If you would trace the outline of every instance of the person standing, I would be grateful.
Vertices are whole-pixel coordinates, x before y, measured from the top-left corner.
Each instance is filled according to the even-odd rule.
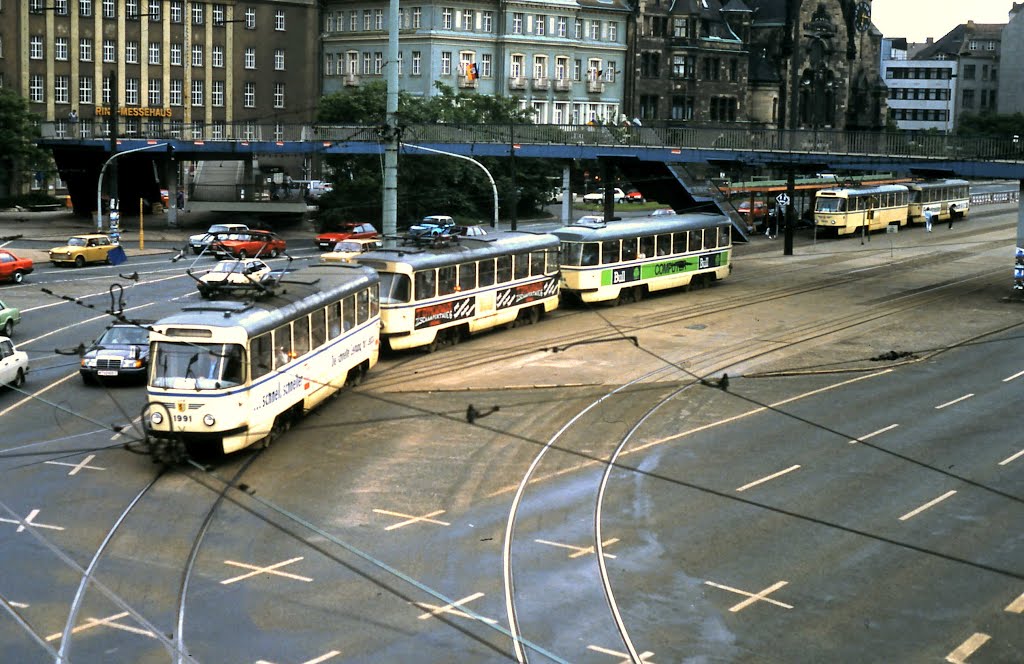
[[[78,131],[77,130],[79,118],[77,113],[77,109],[72,108],[68,115],[68,120],[70,127],[71,136],[77,139],[78,135]]]

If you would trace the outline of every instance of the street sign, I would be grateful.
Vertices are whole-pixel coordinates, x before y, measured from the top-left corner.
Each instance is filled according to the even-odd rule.
[[[787,207],[790,202],[789,196],[785,193],[780,193],[776,198],[777,204],[782,207]]]

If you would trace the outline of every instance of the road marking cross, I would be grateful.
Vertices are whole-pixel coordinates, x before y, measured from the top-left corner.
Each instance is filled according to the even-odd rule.
[[[45,461],[44,464],[59,465],[73,468],[68,474],[68,476],[75,476],[81,469],[106,470],[106,467],[99,467],[88,465],[96,456],[92,454],[84,458],[81,462],[77,464],[55,461]]]
[[[535,542],[566,549],[573,551],[568,557],[575,558],[595,553],[595,546],[582,547],[549,541],[541,539],[536,539]],[[607,546],[618,542],[620,538],[611,538],[602,542],[602,546]],[[616,559],[615,555],[607,553],[603,553],[604,557],[611,559]]]
[[[40,510],[38,509],[33,509],[25,519],[20,521],[18,520],[4,518],[0,518],[0,522],[19,524],[16,532],[21,532],[25,530],[26,526],[31,526],[41,528],[63,531],[63,527],[56,526],[37,523],[34,522],[34,518],[39,514]]]
[[[483,596],[482,591],[468,596],[442,607],[426,603],[420,602],[414,603],[418,606],[430,610],[417,618],[422,620],[442,614],[442,613],[475,620],[475,617],[462,611],[455,610],[455,607],[462,606],[467,603]],[[487,618],[481,618],[482,621],[488,624],[494,624],[498,621]]]
[[[225,585],[240,581],[264,573],[306,582],[310,582],[314,579],[308,577],[277,571],[278,568],[303,560],[303,557],[297,557],[292,559],[277,563],[273,565],[262,567],[237,562],[229,560],[224,560],[225,564],[252,570],[251,572],[235,577],[223,580],[219,583]]]
[[[750,605],[758,601],[763,601],[788,609],[795,608],[792,606],[772,599],[766,596],[789,583],[786,581],[780,581],[757,593],[751,593],[725,585],[719,584],[709,581],[705,581],[705,584],[731,592],[745,596],[749,599],[744,600],[730,608],[730,612],[738,612]]]
[[[587,648],[592,651],[616,657],[621,657],[623,658],[620,664],[633,664],[629,654],[593,645],[588,645]],[[647,658],[654,656],[652,651],[646,651],[642,653],[638,653],[641,662],[645,664],[653,664],[655,663]]]
[[[156,638],[154,634],[148,630],[121,624],[118,620],[129,615],[129,612],[123,612],[101,619],[91,618],[87,618],[84,623],[72,629],[72,634],[101,626],[106,626],[136,634],[146,636],[152,638]],[[53,641],[62,638],[64,632],[58,632],[46,637],[47,642]]]
[[[392,530],[416,523],[421,522],[431,523],[439,525],[450,526],[450,523],[431,518],[445,513],[445,510],[438,510],[419,517],[402,513],[387,510],[377,509],[373,509],[373,512],[402,518],[406,520],[391,525],[385,528],[386,532]]]

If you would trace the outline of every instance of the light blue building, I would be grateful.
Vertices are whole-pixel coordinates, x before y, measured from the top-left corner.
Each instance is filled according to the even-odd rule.
[[[414,95],[430,96],[436,92],[435,81],[459,90],[517,98],[522,106],[534,109],[536,123],[584,124],[590,121],[615,122],[620,121],[624,95],[627,25],[631,12],[623,0],[556,0],[552,1],[502,0],[495,2],[443,2],[401,3],[398,61],[400,89]],[[322,15],[323,94],[331,94],[385,77],[389,2],[326,1]]]

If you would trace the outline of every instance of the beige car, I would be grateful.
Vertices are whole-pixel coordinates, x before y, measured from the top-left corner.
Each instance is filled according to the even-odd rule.
[[[335,244],[333,251],[321,254],[321,263],[348,263],[355,262],[358,258],[360,254],[382,248],[383,246],[383,241],[379,239],[347,239],[339,242]]]
[[[81,267],[88,263],[109,262],[109,252],[118,247],[107,235],[99,234],[88,234],[70,237],[64,246],[49,249],[49,259],[54,265],[73,264],[77,267]]]

